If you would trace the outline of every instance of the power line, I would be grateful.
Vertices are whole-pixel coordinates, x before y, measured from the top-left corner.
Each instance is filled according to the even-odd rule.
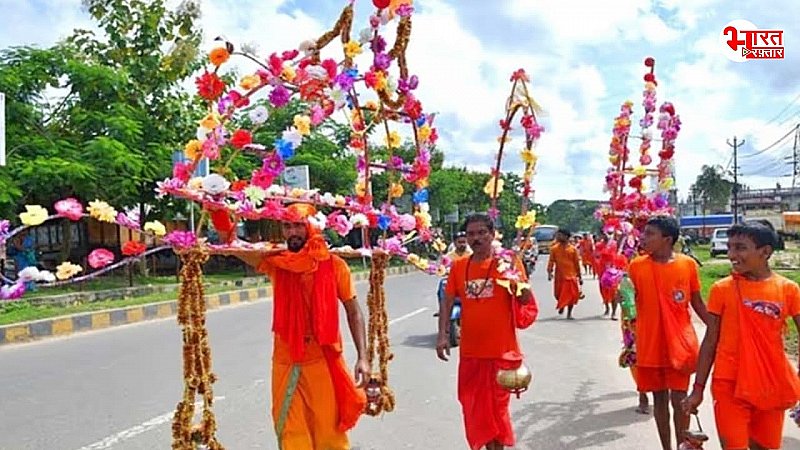
[[[746,134],[752,134],[756,131],[760,131],[766,126],[770,124],[775,121],[785,113],[789,108],[800,100],[800,93],[795,98],[786,105],[781,111],[768,121],[761,126],[758,130],[752,130]],[[789,120],[787,117],[781,124]],[[792,115],[788,116],[792,118]]]
[[[766,152],[780,143],[794,133],[799,126],[800,128],[800,123],[790,130],[782,137],[768,146],[763,149],[751,154],[741,155],[742,158],[747,158],[757,156]]]

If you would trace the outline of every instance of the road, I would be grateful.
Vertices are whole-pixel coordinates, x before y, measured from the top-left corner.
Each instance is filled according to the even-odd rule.
[[[169,449],[171,416],[182,391],[179,329],[173,318],[57,339],[0,348],[0,450],[44,449],[48,450]],[[575,309],[576,321],[565,321],[556,314],[550,288],[540,269],[534,276],[534,287],[541,309],[539,322],[519,335],[535,377],[531,390],[511,404],[520,449],[658,449],[653,419],[633,412],[637,399],[629,372],[616,367],[620,341],[619,324],[603,318],[596,281],[586,281],[587,298]],[[436,279],[419,273],[387,279],[386,284],[394,359],[390,367],[391,384],[397,396],[397,410],[380,418],[364,417],[350,436],[354,449],[465,449],[460,411],[456,398],[456,361],[439,362],[434,355],[435,325],[434,313]],[[214,386],[220,441],[229,449],[276,449],[269,413],[270,301],[211,311],[208,318],[214,369],[220,380]],[[703,405],[701,421],[714,440],[707,448],[717,448],[710,402]],[[800,449],[800,431],[787,421],[785,449]],[[365,297],[366,284],[357,285],[362,301]],[[347,355],[352,362],[352,345]]]

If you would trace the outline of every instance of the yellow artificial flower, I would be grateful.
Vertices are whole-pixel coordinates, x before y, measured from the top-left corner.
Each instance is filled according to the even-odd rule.
[[[436,273],[437,276],[442,277],[447,274],[447,267],[443,265],[439,265],[437,268]]]
[[[674,185],[674,180],[671,176],[662,180],[659,185],[661,190],[662,190],[666,191],[671,189]]]
[[[392,183],[390,187],[390,197],[393,198],[398,198],[402,196],[404,192],[404,189],[401,183]]]
[[[68,261],[66,261],[57,266],[56,278],[60,280],[65,280],[69,279],[73,277],[84,270],[81,266],[72,263]]]
[[[415,265],[421,270],[427,270],[429,266],[429,261],[426,259],[422,259]]]
[[[334,202],[336,206],[343,206],[346,204],[346,200],[344,196],[340,195],[336,195],[334,199]]]
[[[618,163],[619,159],[619,155],[610,155],[609,157],[609,161],[612,165],[616,165]]]
[[[375,85],[374,89],[377,91],[382,91],[387,89],[388,83],[385,73],[382,71],[375,71]]]
[[[632,108],[634,104],[633,101],[629,100],[627,100],[624,102],[624,106],[626,106],[628,108]]]
[[[257,75],[251,74],[243,77],[240,81],[240,87],[247,90],[253,89],[261,84],[261,78]]]
[[[117,215],[117,211],[111,206],[107,202],[96,200],[89,203],[87,210],[92,218],[101,221],[105,222],[114,223]]]
[[[45,222],[49,214],[46,209],[39,205],[25,205],[26,211],[19,215],[21,221],[23,225],[30,226],[37,226]]]
[[[633,174],[639,177],[645,176],[647,172],[647,171],[646,167],[642,166],[638,166],[633,170]]]
[[[358,55],[362,53],[362,48],[358,41],[351,40],[344,45],[345,55],[349,58],[353,58]]]
[[[311,132],[310,128],[311,124],[311,120],[309,116],[305,115],[298,115],[300,114],[294,116],[293,122],[295,127],[301,135],[307,136]]]
[[[417,132],[418,139],[421,141],[427,141],[430,137],[432,133],[431,129],[428,125],[424,125],[418,129]]]
[[[417,189],[423,189],[429,186],[429,182],[428,179],[420,179],[415,182]]]
[[[498,180],[496,176],[492,176],[487,182],[484,188],[484,192],[492,198],[494,198],[502,193],[503,189],[504,181],[505,180],[499,179]],[[497,189],[496,193],[494,192],[495,180],[497,181]]]
[[[395,131],[392,131],[386,138],[386,145],[390,148],[399,148],[401,143],[401,138],[399,134]]]
[[[378,104],[373,100],[369,100],[364,104],[364,108],[371,111],[376,111],[378,108]]]
[[[526,214],[518,216],[516,222],[515,226],[517,229],[526,230],[535,225],[536,219],[536,215],[535,211],[531,210],[526,213]]]
[[[525,149],[521,151],[521,156],[523,161],[527,164],[536,164],[538,157],[533,151],[533,149]]]
[[[157,221],[152,221],[145,223],[144,227],[144,231],[151,232],[156,235],[160,237],[166,235],[166,228],[161,222]]]
[[[287,64],[283,67],[281,77],[287,81],[291,82],[295,79],[296,75],[296,71],[293,66]]]
[[[191,160],[194,161],[199,156],[202,149],[202,143],[196,139],[192,139],[185,145],[184,150],[185,155]]]
[[[424,228],[429,228],[431,225],[431,217],[429,213],[421,211],[419,211],[414,214],[415,216]]]
[[[304,196],[305,192],[303,189],[297,188],[293,188],[290,193],[291,198],[300,198]]]
[[[193,190],[198,190],[202,189],[203,179],[203,177],[192,177],[187,184],[188,187]]]
[[[362,180],[358,180],[355,186],[355,191],[356,195],[360,197],[364,197],[366,194],[366,185],[364,181]]]
[[[220,125],[219,115],[215,113],[210,113],[203,118],[199,123],[200,126],[209,130],[213,130]]]
[[[442,239],[438,238],[432,244],[433,249],[440,253],[445,251],[447,247],[447,245]]]
[[[420,261],[420,257],[417,255],[413,253],[409,253],[406,259],[409,263],[414,264],[418,263]]]
[[[512,287],[512,281],[505,279],[498,279],[496,282],[497,285],[506,288],[511,295],[516,296],[520,296],[525,289],[530,289],[530,284],[518,281],[513,283],[517,289],[515,291]]]

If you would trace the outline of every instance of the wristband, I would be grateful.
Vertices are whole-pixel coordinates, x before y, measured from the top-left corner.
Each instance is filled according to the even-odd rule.
[[[705,385],[701,383],[696,381],[693,386],[694,389],[702,392],[704,390],[705,386]]]

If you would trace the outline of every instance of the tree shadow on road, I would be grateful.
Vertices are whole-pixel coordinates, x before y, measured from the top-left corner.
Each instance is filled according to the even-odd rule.
[[[411,347],[426,348],[434,350],[436,348],[437,332],[432,334],[420,335],[412,335],[406,336],[406,339],[399,345]]]
[[[519,448],[563,450],[570,450],[599,447],[625,437],[621,431],[613,429],[631,424],[651,420],[651,416],[636,414],[634,410],[637,394],[633,391],[624,391],[591,397],[592,386],[596,383],[586,380],[578,388],[569,402],[535,402],[514,413],[515,428],[522,430],[537,429],[521,436]],[[631,406],[616,410],[597,413],[605,402],[631,398]]]

